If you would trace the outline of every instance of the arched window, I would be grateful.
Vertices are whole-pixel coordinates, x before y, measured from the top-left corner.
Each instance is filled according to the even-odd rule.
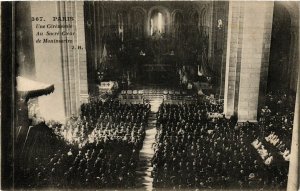
[[[198,12],[194,10],[190,16],[190,25],[189,34],[192,36],[198,35],[199,33],[198,34],[199,30],[199,16]]]
[[[160,36],[165,33],[165,20],[164,16],[161,12],[157,11],[153,11],[152,16],[151,14],[150,25],[151,36]]]
[[[199,19],[199,15],[198,12],[194,11],[191,15],[191,24],[197,28],[198,28]]]
[[[177,12],[174,17],[174,32],[175,38],[179,39],[182,35],[183,31],[183,15],[179,12]]]
[[[141,10],[137,9],[134,11],[133,11],[131,15],[132,19],[132,32],[134,33],[132,33],[135,37],[139,38],[143,37],[144,29],[144,14]]]
[[[203,8],[201,12],[200,19],[200,33],[203,34],[208,34],[209,28],[208,20],[208,16],[207,9],[205,8]]]

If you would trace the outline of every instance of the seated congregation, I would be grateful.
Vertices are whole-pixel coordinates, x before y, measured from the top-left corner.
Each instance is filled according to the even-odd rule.
[[[42,123],[45,128],[48,129],[53,145],[48,145],[49,149],[44,147],[44,152],[33,152],[37,149],[42,150],[39,145],[49,140],[35,139],[33,144],[24,145],[27,151],[26,162],[23,157],[18,167],[17,182],[17,187],[30,188],[47,188],[51,187],[64,188],[132,188],[135,186],[136,178],[136,169],[139,158],[139,152],[141,148],[145,134],[146,121],[150,110],[150,105],[142,104],[137,104],[131,105],[121,104],[117,101],[112,101],[102,102],[98,100],[94,100],[81,106],[81,114],[78,118],[73,117],[64,125],[54,122]]]
[[[268,188],[277,189],[286,189],[290,150],[293,116],[293,104],[287,99],[287,95],[282,92],[268,93],[266,100],[266,105],[262,110],[258,123],[236,123],[235,118],[227,119],[224,116],[220,117],[212,118],[210,113],[221,113],[223,109],[222,105],[206,103],[201,103],[188,105],[182,104],[162,104],[159,109],[157,117],[157,125],[158,133],[156,137],[155,154],[152,160],[153,170],[152,176],[154,180],[152,185],[157,188],[174,188],[178,189],[189,188],[212,189],[264,189]]]
[[[206,99],[200,99],[192,104],[182,103],[162,103],[156,115],[157,119],[156,126],[157,132],[153,147],[155,152],[151,162],[153,169],[151,175],[153,179],[153,188],[158,189],[190,189],[194,188],[201,189],[282,189],[286,188],[290,151],[293,115],[293,104],[283,92],[274,92],[267,95],[265,105],[261,111],[258,123],[237,123],[236,118],[226,119],[223,113],[223,103],[216,102]],[[104,102],[99,99],[92,99],[87,103],[82,105],[79,117],[72,117],[63,125],[54,121],[42,122],[31,128],[40,131],[40,135],[28,137],[17,164],[16,186],[22,188],[116,188],[137,188],[139,174],[136,172],[140,164],[140,152],[143,146],[151,104],[123,104],[115,99]]]

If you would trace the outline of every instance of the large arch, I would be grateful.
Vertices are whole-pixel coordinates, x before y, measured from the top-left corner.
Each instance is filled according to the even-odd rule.
[[[208,6],[205,6],[201,9],[200,14],[200,26],[209,26],[210,24],[209,15],[210,11]]]
[[[162,6],[155,6],[151,7],[148,11],[147,20],[146,29],[147,27],[147,35],[151,36],[151,30],[150,23],[151,17],[154,11],[158,11],[162,13],[165,18],[165,31],[167,35],[171,33],[170,32],[171,16],[169,11],[166,7]]]
[[[291,72],[290,74],[291,76],[289,84],[291,89],[296,92],[297,88],[297,79],[299,68],[299,40],[299,3],[297,2],[288,1],[284,2],[276,1],[275,4],[282,5],[289,13],[291,20],[291,40],[289,58],[290,67],[289,67]]]
[[[178,37],[182,35],[183,34],[178,34],[184,31],[182,29],[183,25],[183,22],[185,18],[184,17],[183,11],[179,9],[175,9],[171,14],[172,22],[172,31],[173,37],[177,38]]]
[[[291,152],[291,158],[289,166],[287,190],[299,190],[300,185],[299,178],[299,170],[300,172],[299,163],[299,134],[299,108],[300,78],[299,73],[300,75],[299,66],[299,28],[299,2],[289,2],[274,2],[282,6],[288,11],[291,21],[291,38],[289,58],[290,67],[290,88],[296,92],[296,98],[294,118],[292,137]]]
[[[172,11],[171,16],[172,20],[172,24],[174,24],[176,15],[177,14],[179,13],[182,14],[184,20],[184,14],[183,10],[179,9],[176,9]]]
[[[140,7],[132,7],[129,14],[129,23],[131,23],[131,30],[133,31],[136,26],[135,26],[137,23],[142,26],[139,27],[141,27],[143,32],[143,36],[145,36],[146,32],[146,27],[145,27],[147,22],[146,17],[146,10],[144,8]],[[136,21],[136,16],[137,14],[141,15],[143,17],[142,19],[142,23],[139,22],[139,21]]]
[[[190,22],[196,24],[197,26],[198,27],[199,27],[200,21],[200,15],[201,15],[199,11],[194,8],[192,8],[189,12],[188,17]]]
[[[270,54],[268,72],[268,79],[267,83],[268,91],[282,89],[289,89],[289,85],[290,77],[289,73],[292,72],[288,69],[291,67],[290,59],[290,55],[291,41],[291,18],[289,13],[285,7],[275,2],[274,7],[272,27],[271,41]]]

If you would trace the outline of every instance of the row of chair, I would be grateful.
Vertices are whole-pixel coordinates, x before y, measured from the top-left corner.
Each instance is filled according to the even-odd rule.
[[[174,94],[173,95],[167,94],[160,95],[158,94],[149,95],[141,94],[120,94],[119,97],[119,99],[126,99],[124,100],[130,99],[128,100],[134,99],[151,100],[159,99],[168,100],[180,100],[193,99],[192,96],[185,95],[179,94],[180,95]]]
[[[151,95],[155,94],[153,95],[187,95],[187,92],[183,90],[170,90],[154,89],[147,89],[143,90],[123,90],[121,91],[121,95]]]

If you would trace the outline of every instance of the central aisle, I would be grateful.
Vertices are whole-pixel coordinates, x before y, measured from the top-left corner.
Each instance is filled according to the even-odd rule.
[[[138,184],[138,188],[144,188],[149,191],[153,190],[153,179],[151,175],[153,168],[151,164],[151,161],[154,154],[154,151],[153,146],[155,142],[155,137],[157,132],[156,129],[156,114],[155,112],[151,112],[149,117],[148,120],[148,126],[146,130],[145,140],[144,141],[143,146],[140,152],[140,160],[138,170],[137,168],[138,181],[137,186]]]

